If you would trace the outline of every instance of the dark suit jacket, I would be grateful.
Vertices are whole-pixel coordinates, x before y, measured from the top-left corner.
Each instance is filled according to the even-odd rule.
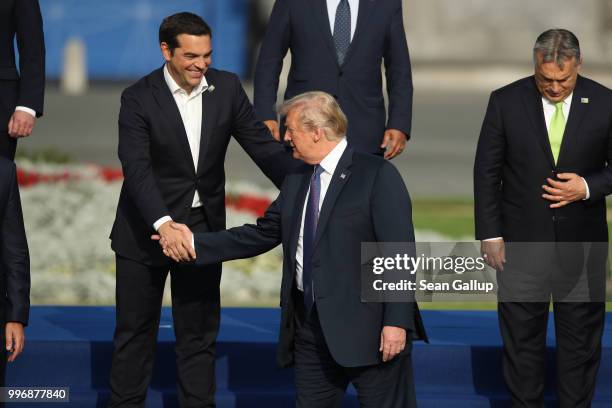
[[[202,131],[198,165],[195,170],[185,129],[177,106],[163,76],[163,68],[159,68],[122,92],[119,120],[119,154],[125,179],[123,184],[114,225],[111,234],[113,250],[119,255],[148,264],[164,265],[168,262],[157,243],[150,241],[154,222],[168,214],[177,222],[186,222],[196,189],[202,200],[210,229],[214,231],[225,229],[225,174],[224,169],[225,153],[232,134],[254,161],[277,186],[281,185],[286,171],[298,163],[282,145],[274,140],[265,126],[254,118],[251,105],[237,77],[227,72],[209,69],[205,75],[208,84],[214,86],[214,91],[202,93]]]
[[[612,158],[612,91],[589,79],[579,76],[575,88],[558,161],[555,166],[548,138],[541,99],[533,77],[525,78],[493,92],[491,96],[478,143],[474,169],[476,239],[483,239],[501,236],[507,241],[530,242],[604,242],[608,240],[605,196],[612,191],[612,167],[608,166]],[[590,190],[590,200],[575,202],[556,210],[549,208],[550,202],[542,198],[546,178],[562,172],[573,172],[585,178]]]
[[[30,274],[29,255],[17,182],[15,165],[10,161],[0,157],[0,293],[4,294],[0,298],[0,316],[1,322],[20,322],[27,326],[28,323],[30,302],[29,298],[30,286]]]
[[[357,25],[350,48],[342,66],[338,64],[325,0],[277,0],[271,15],[256,67],[254,104],[257,117],[262,120],[277,119],[274,108],[277,98],[277,91],[283,58],[290,49],[292,58],[285,96],[285,100],[307,91],[324,91],[336,97],[343,111],[348,116],[348,139],[351,146],[358,151],[370,153],[381,153],[380,147],[385,128],[395,128],[409,135],[411,128],[412,104],[413,92],[410,61],[403,24],[401,0],[360,0]],[[388,122],[386,115],[382,90],[381,64],[384,58],[389,101]]]
[[[45,49],[41,15],[38,0],[2,0],[0,4],[0,84],[3,84],[0,96],[4,103],[0,104],[2,119],[6,116],[7,122],[0,122],[4,131],[8,122],[7,112],[13,113],[15,106],[24,106],[35,110],[38,116],[43,115],[43,103],[45,79]],[[14,43],[15,35],[19,52],[19,74],[16,67]]]
[[[414,242],[410,198],[401,177],[393,165],[376,156],[354,152],[348,147],[337,166],[321,209],[313,256],[313,279],[318,313],[325,338],[332,355],[338,364],[348,367],[363,366],[380,363],[379,345],[381,328],[386,325],[404,327],[414,338],[426,338],[416,303],[361,303],[361,242]],[[293,361],[294,315],[294,300],[292,294],[296,267],[295,258],[303,208],[312,172],[312,166],[305,166],[304,171],[288,176],[277,199],[255,225],[247,225],[216,233],[195,234],[197,263],[206,264],[233,259],[250,257],[267,251],[282,242],[284,255],[281,294],[282,313],[278,355],[278,361],[281,366],[289,366]]]

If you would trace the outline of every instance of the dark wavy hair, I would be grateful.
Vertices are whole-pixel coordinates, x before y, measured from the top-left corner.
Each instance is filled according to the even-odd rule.
[[[204,36],[209,35],[212,39],[212,32],[210,26],[199,16],[193,13],[187,12],[180,12],[164,18],[159,29],[159,43],[165,42],[172,53],[175,48],[180,46],[177,39],[178,35],[182,34],[186,34],[198,36]]]

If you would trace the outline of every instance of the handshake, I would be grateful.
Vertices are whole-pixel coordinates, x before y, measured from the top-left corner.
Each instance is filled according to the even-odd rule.
[[[185,262],[194,261],[196,257],[193,234],[189,228],[184,224],[177,223],[173,221],[167,221],[166,223],[162,224],[158,230],[158,234],[152,235],[151,239],[159,242],[163,250],[163,254],[177,262]]]

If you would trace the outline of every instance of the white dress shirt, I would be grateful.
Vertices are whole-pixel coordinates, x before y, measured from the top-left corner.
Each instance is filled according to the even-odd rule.
[[[351,14],[351,41],[353,39],[356,27],[357,21],[358,12],[359,4],[359,0],[348,0],[349,5]],[[339,4],[341,0],[327,0],[326,2],[331,31],[333,35],[334,30],[336,11]]]
[[[202,93],[208,89],[208,85],[204,76],[199,85],[189,94],[177,84],[168,70],[167,64],[163,70],[165,80],[174,98],[181,116],[188,140],[195,169],[199,168],[198,167],[202,122]],[[156,231],[164,223],[172,220],[170,216],[166,215],[155,222],[154,227]],[[202,202],[196,189],[192,204],[192,208],[202,207]]]
[[[36,118],[36,111],[33,110],[33,109],[23,106],[17,106],[15,109],[15,111],[22,111],[27,113]]]
[[[335,170],[339,161],[347,146],[346,138],[343,138],[325,158],[321,162],[319,165],[324,169],[320,176],[321,188],[319,202],[319,213]],[[305,214],[310,191],[306,195],[305,205],[304,203],[300,229],[296,253],[296,282],[297,288],[301,291],[303,291],[302,271],[303,271],[303,246],[304,224]]]
[[[547,131],[549,130],[551,121],[556,109],[555,104],[542,96],[542,102],[544,113]],[[571,106],[573,93],[566,98],[566,99],[562,101],[563,105],[562,108],[566,124],[569,117],[570,110]]]
[[[555,102],[554,103],[543,97],[541,97],[542,102],[547,132],[548,132],[552,118],[556,110]],[[570,95],[565,98],[562,102],[563,104],[562,108],[565,121],[566,125],[569,117],[573,94],[572,92]],[[588,185],[585,179],[581,178],[584,182],[586,189],[586,196],[584,200],[589,199],[590,193]],[[503,237],[487,238],[483,241],[497,240]]]

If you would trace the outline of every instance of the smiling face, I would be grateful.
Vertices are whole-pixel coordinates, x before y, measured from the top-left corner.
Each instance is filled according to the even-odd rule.
[[[178,85],[188,93],[198,86],[212,61],[212,44],[210,35],[201,35],[179,34],[177,37],[178,46],[171,51],[167,43],[163,42],[160,45],[161,50],[168,67],[169,72]]]
[[[544,62],[542,55],[537,55],[535,71],[535,80],[537,88],[543,97],[553,103],[561,102],[567,98],[573,91],[576,85],[577,78],[581,63],[574,58],[567,58],[561,68],[555,61],[549,62]]]

